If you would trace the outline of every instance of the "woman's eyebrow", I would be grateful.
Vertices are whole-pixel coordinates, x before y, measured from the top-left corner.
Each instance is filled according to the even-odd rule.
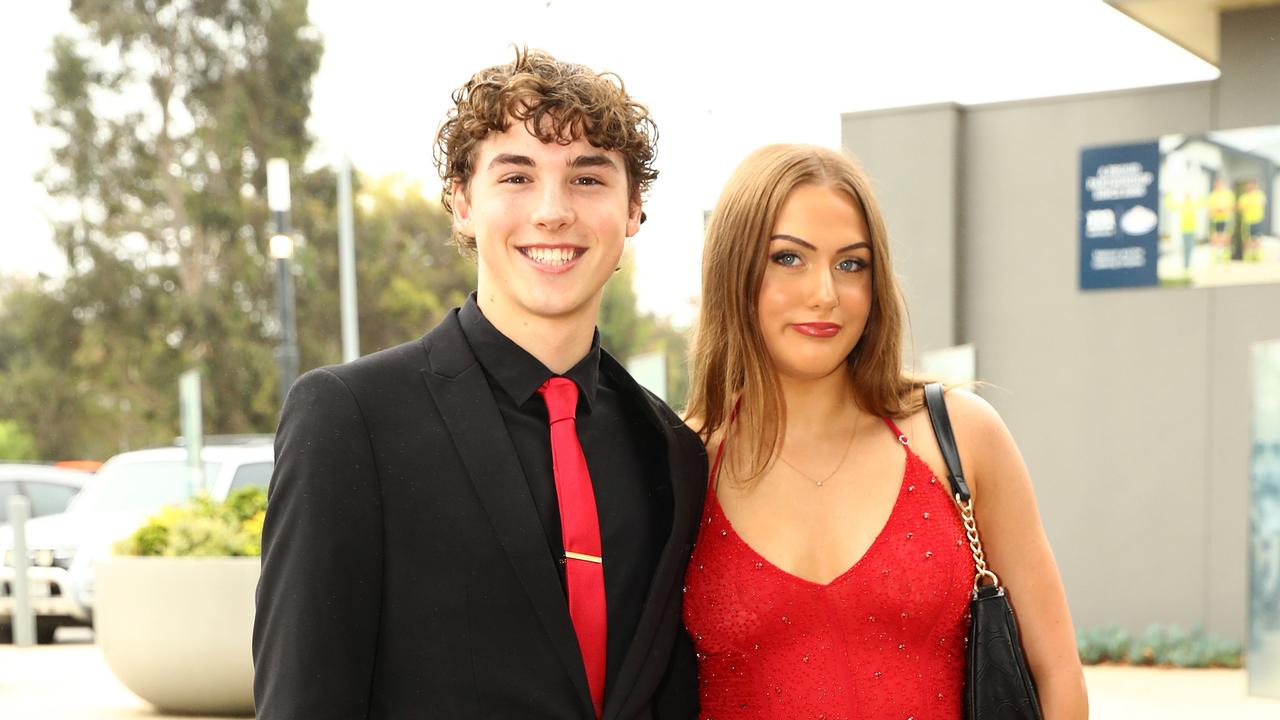
[[[773,240],[783,240],[793,242],[811,250],[817,250],[816,246],[806,241],[794,236],[786,234],[774,234],[768,239]]]
[[[785,234],[774,234],[768,239],[773,240],[783,240],[793,242],[811,250],[817,250],[816,246],[806,241],[791,235]],[[870,243],[865,241],[860,241],[837,249],[837,254],[846,252],[862,248],[871,249]]]

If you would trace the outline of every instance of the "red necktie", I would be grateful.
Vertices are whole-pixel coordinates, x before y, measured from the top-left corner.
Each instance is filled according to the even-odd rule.
[[[569,612],[576,633],[586,672],[590,694],[597,718],[602,714],[606,666],[607,614],[599,523],[594,493],[586,461],[577,435],[575,415],[579,388],[571,379],[553,376],[539,388],[548,409],[554,476],[561,522]]]

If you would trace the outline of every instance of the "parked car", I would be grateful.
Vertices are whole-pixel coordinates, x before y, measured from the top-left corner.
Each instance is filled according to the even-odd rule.
[[[0,463],[0,524],[8,523],[8,504],[10,496],[19,495],[27,497],[31,506],[31,517],[39,517],[64,512],[72,500],[80,491],[92,474],[88,472],[46,465],[18,463]]]
[[[28,574],[31,602],[36,618],[37,642],[50,643],[58,626],[92,626],[94,561],[109,554],[111,545],[129,534],[164,506],[182,503],[203,486],[215,500],[223,500],[231,491],[248,486],[267,487],[273,467],[272,436],[208,437],[202,452],[204,482],[188,469],[186,449],[177,445],[122,453],[108,460],[64,513],[33,519],[26,524],[26,536],[31,562]],[[11,641],[13,608],[12,528],[0,527],[0,547],[6,559],[0,570],[0,641]]]

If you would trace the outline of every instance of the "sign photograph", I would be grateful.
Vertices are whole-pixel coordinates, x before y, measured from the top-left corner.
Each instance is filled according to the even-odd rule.
[[[1198,135],[1168,135],[1146,142],[1087,148],[1081,151],[1080,248],[1080,288],[1089,289],[1162,285],[1200,287],[1280,282],[1280,229],[1275,221],[1280,210],[1280,125],[1210,132]]]

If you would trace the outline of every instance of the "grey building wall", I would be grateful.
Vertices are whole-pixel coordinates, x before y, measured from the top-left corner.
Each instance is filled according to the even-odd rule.
[[[912,110],[862,113],[854,123],[846,117],[843,130],[846,147],[852,144],[859,148],[857,156],[868,173],[882,205],[890,235],[894,240],[894,259],[910,315],[911,336],[919,350],[955,345],[957,309],[953,303],[929,302],[932,297],[954,297],[958,289],[955,252],[958,229],[958,165],[961,106],[950,104],[912,108]],[[903,147],[913,148],[909,157],[902,154]],[[893,188],[909,188],[910,192],[893,192]]]
[[[1223,13],[1221,17],[1220,71],[1217,123],[1221,128],[1244,127],[1273,124],[1280,115],[1280,50],[1276,47],[1280,42],[1280,8],[1270,7]]]
[[[1280,285],[1212,289],[1148,288],[1082,292],[1078,288],[1079,151],[1084,147],[1245,125],[1280,124],[1277,93],[1245,92],[1232,79],[1237,72],[1256,83],[1280,58],[1280,18],[1280,9],[1223,15],[1223,79],[1207,83],[961,108],[923,108],[843,116],[843,145],[867,166],[886,209],[898,272],[907,279],[919,351],[972,341],[977,346],[979,375],[993,386],[983,391],[1011,428],[1031,470],[1042,517],[1060,565],[1078,628],[1118,623],[1138,631],[1151,622],[1197,625],[1242,641],[1246,614],[1246,553],[1251,343],[1280,336]],[[950,336],[932,319],[949,315],[955,319]],[[938,279],[948,270],[936,257],[950,258],[955,277]],[[945,218],[925,217],[937,208],[948,208]],[[951,188],[951,200],[933,194]]]
[[[1211,89],[1204,85],[974,108],[966,118],[964,261],[966,292],[960,299],[967,339],[978,346],[980,374],[997,388],[985,394],[1001,412],[1017,437],[1033,474],[1045,524],[1059,560],[1078,624],[1086,628],[1116,621],[1137,629],[1152,621],[1185,624],[1205,617],[1203,581],[1207,557],[1204,472],[1209,432],[1206,361],[1210,330],[1208,291],[1156,288],[1083,292],[1078,289],[1079,151],[1084,146],[1147,139],[1171,132],[1202,132],[1209,129]]]
[[[1208,450],[1206,518],[1209,523],[1206,626],[1244,635],[1247,606],[1247,536],[1248,482],[1250,442],[1250,346],[1257,341],[1280,338],[1280,289],[1275,286],[1225,288],[1212,294],[1209,301],[1213,331],[1206,369],[1210,379],[1210,422],[1214,430]],[[1215,96],[1214,126],[1220,129],[1280,124],[1280,7],[1232,11],[1221,15],[1220,70]]]

